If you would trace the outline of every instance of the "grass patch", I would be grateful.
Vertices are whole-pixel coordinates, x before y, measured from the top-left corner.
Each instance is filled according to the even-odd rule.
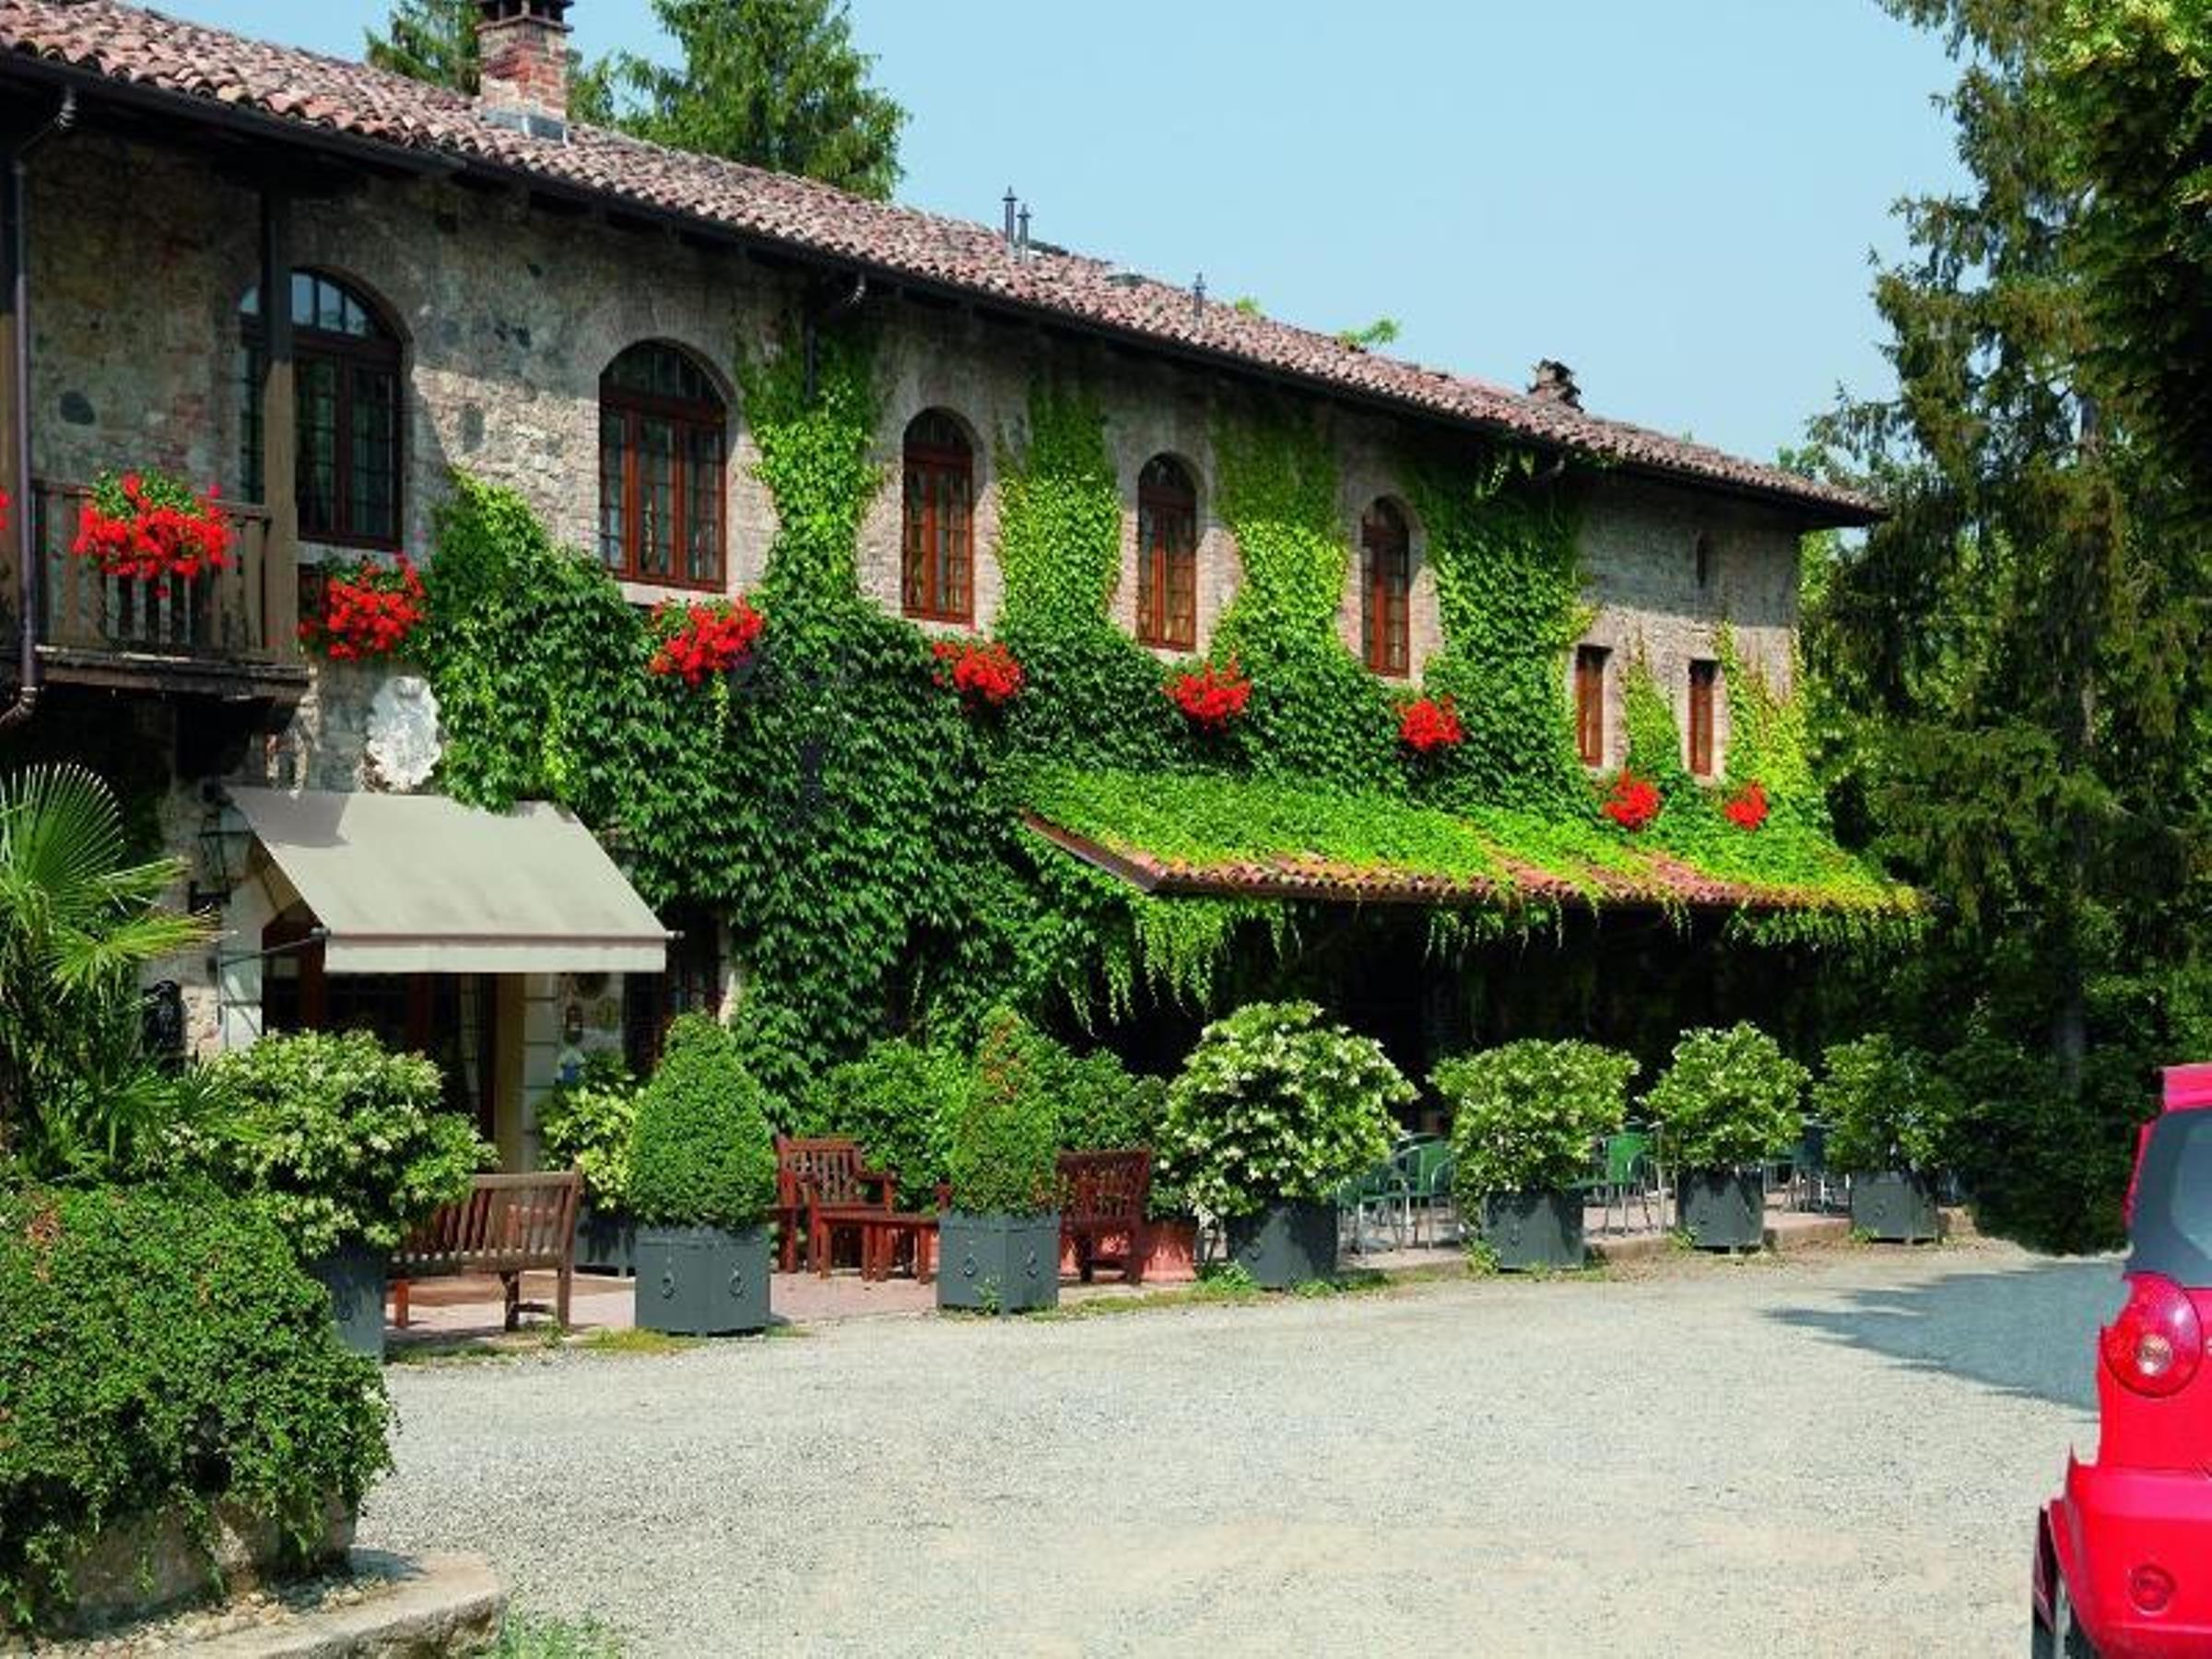
[[[603,1328],[594,1330],[575,1339],[571,1346],[582,1351],[596,1354],[656,1356],[685,1352],[700,1346],[700,1338],[637,1328],[623,1329]]]
[[[495,1646],[489,1652],[488,1659],[621,1659],[623,1645],[613,1632],[594,1619],[573,1619],[511,1611],[504,1619]]]
[[[431,1367],[513,1360],[559,1349],[567,1335],[560,1326],[548,1325],[491,1337],[411,1340],[386,1347],[385,1363],[391,1366]]]

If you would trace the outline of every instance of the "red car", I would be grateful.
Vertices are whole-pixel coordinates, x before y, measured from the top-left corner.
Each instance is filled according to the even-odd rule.
[[[2033,1574],[2033,1653],[2042,1659],[2124,1659],[2212,1654],[2212,1356],[2206,1351],[2212,1321],[2212,1070],[2203,1065],[2167,1071],[2164,1112],[2142,1135],[2129,1204],[2130,1253],[2124,1272],[2128,1300],[2099,1338],[2100,1445],[2094,1465],[2070,1458],[2065,1489],[2040,1516]]]

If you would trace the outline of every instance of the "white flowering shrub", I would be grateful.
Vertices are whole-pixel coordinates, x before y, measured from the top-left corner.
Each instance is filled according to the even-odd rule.
[[[1247,1215],[1278,1201],[1328,1201],[1341,1185],[1389,1155],[1397,1126],[1390,1109],[1415,1098],[1414,1088],[1372,1040],[1322,1022],[1320,1007],[1309,1003],[1252,1004],[1208,1026],[1170,1089],[1159,1150],[1162,1165],[1189,1204],[1218,1218]]]

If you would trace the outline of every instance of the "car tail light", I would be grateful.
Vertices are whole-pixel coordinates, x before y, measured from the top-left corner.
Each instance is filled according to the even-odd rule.
[[[2204,1345],[2201,1323],[2189,1295],[2171,1279],[2145,1273],[2129,1278],[2129,1299],[2115,1319],[2101,1332],[2100,1344],[2104,1362],[2117,1381],[2134,1392],[2156,1397],[2173,1395],[2190,1383],[2202,1362]]]

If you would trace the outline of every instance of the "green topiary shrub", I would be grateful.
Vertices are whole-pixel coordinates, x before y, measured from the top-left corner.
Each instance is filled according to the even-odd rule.
[[[211,1078],[229,1101],[226,1120],[181,1133],[178,1157],[231,1191],[264,1197],[302,1259],[312,1261],[352,1242],[389,1251],[436,1207],[466,1193],[474,1172],[497,1161],[468,1119],[441,1110],[441,1080],[436,1065],[418,1055],[392,1053],[369,1033],[273,1035],[212,1063]]]
[[[1628,1086],[1640,1068],[1631,1055],[1591,1043],[1531,1040],[1448,1059],[1439,1065],[1430,1081],[1454,1114],[1452,1132],[1455,1189],[1463,1206],[1471,1211],[1489,1194],[1565,1191],[1588,1170],[1594,1143],[1619,1129],[1625,1118]]]
[[[580,1077],[556,1085],[540,1105],[538,1124],[541,1147],[550,1167],[573,1166],[582,1172],[584,1200],[600,1211],[619,1210],[627,1203],[631,1144],[637,1112],[638,1085],[619,1053],[602,1050],[586,1055]]]
[[[1252,1004],[1208,1026],[1170,1089],[1159,1149],[1171,1177],[1193,1205],[1218,1218],[1248,1215],[1280,1201],[1328,1201],[1338,1187],[1388,1155],[1397,1128],[1389,1108],[1415,1099],[1413,1088],[1372,1040],[1321,1023],[1321,1009],[1310,1003]]]
[[[1810,1073],[1784,1054],[1771,1038],[1746,1021],[1725,1030],[1702,1029],[1686,1032],[1674,1050],[1666,1070],[1645,1097],[1645,1106],[1662,1124],[1666,1161],[1679,1171],[1724,1170],[1761,1161],[1785,1151],[1802,1133],[1801,1101]]]
[[[955,1113],[948,1161],[953,1207],[968,1214],[1024,1216],[1048,1213],[1057,1206],[1058,1104],[1049,1091],[1053,1067],[1048,1041],[1017,1015],[1001,1010],[988,1018],[969,1087]]]
[[[1933,1172],[1947,1161],[1951,1135],[1962,1110],[1961,1098],[1925,1052],[1896,1043],[1884,1032],[1830,1047],[1822,1057],[1825,1074],[1813,1087],[1815,1112],[1830,1124],[1825,1156],[1830,1168],[1845,1173]]]
[[[682,1015],[670,1027],[660,1065],[639,1097],[629,1181],[629,1209],[640,1223],[652,1226],[703,1226],[738,1231],[760,1223],[775,1202],[776,1171],[770,1098],[742,1064],[735,1039],[718,1021],[703,1014]]]
[[[0,1621],[26,1622],[61,1612],[67,1571],[83,1547],[111,1525],[175,1510],[205,1526],[212,1505],[228,1500],[276,1525],[302,1553],[322,1540],[332,1499],[352,1507],[388,1467],[386,1402],[378,1369],[337,1346],[324,1291],[302,1274],[285,1238],[260,1206],[199,1188],[173,1192],[147,1187],[0,1193]]]
[[[800,1103],[792,1124],[795,1133],[806,1135],[844,1135],[858,1143],[871,1166],[892,1172],[910,1207],[928,1207],[937,1184],[947,1180],[954,1112],[969,1088],[970,1064],[963,1054],[902,1039],[888,1039],[873,1044],[862,1057],[823,1072]]]

